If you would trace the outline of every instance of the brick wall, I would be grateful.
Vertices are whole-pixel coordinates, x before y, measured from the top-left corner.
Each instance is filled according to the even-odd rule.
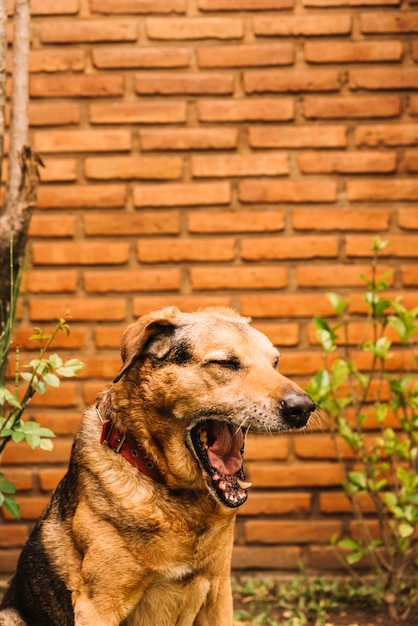
[[[32,0],[33,11],[30,92],[31,141],[45,161],[38,207],[31,224],[31,265],[18,340],[25,347],[31,325],[47,326],[69,309],[72,316],[72,335],[57,342],[60,354],[81,357],[88,365],[81,375],[33,402],[29,415],[59,434],[52,454],[10,446],[3,459],[7,474],[18,486],[23,518],[17,523],[5,517],[0,524],[0,573],[11,572],[28,531],[66,467],[72,438],[83,410],[119,369],[119,338],[125,325],[144,312],[173,303],[188,311],[207,304],[231,305],[247,316],[282,349],[282,371],[304,384],[321,364],[310,316],[331,313],[323,292],[337,288],[350,297],[352,311],[363,313],[358,276],[368,265],[372,235],[390,239],[384,263],[394,268],[393,290],[404,294],[406,304],[417,303],[418,208],[418,4],[412,0],[193,0]],[[248,475],[255,485],[238,518],[234,567],[296,570],[300,560],[313,569],[325,570],[336,566],[328,547],[332,533],[351,530],[352,522],[341,489],[341,474],[328,436],[321,425],[313,424],[304,435],[250,439],[247,452]]]

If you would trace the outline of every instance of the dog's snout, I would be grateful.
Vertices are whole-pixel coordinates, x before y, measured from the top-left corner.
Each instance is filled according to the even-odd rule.
[[[308,394],[291,392],[281,399],[279,405],[283,419],[290,428],[301,428],[305,426],[311,414],[315,409],[315,404]]]

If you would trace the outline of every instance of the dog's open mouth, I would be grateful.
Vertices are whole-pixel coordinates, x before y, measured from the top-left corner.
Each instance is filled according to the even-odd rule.
[[[244,436],[241,428],[217,420],[206,420],[194,426],[191,431],[191,439],[195,452],[204,471],[204,475],[210,491],[226,506],[234,508],[244,503],[247,498],[247,489],[252,485],[246,481],[243,466]]]

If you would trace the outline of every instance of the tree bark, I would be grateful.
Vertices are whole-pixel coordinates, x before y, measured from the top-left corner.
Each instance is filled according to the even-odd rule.
[[[13,49],[12,94],[10,134],[10,142],[7,183],[3,209],[0,218],[0,323],[5,320],[10,306],[10,247],[13,240],[13,273],[15,278],[21,267],[24,259],[30,220],[36,202],[39,179],[38,165],[43,161],[27,146],[28,126],[28,76],[30,33],[30,0],[15,0],[13,25],[14,29]],[[4,7],[5,1],[0,0],[0,7]]]
[[[2,179],[2,165],[4,146],[5,124],[6,85],[6,80],[7,72],[6,68],[7,62],[7,48],[8,44],[7,39],[7,0],[0,0],[0,182]]]

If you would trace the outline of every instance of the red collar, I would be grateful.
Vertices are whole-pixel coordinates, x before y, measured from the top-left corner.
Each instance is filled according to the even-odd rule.
[[[144,451],[140,448],[135,440],[128,435],[124,435],[119,432],[112,423],[110,419],[103,419],[97,406],[96,411],[102,423],[102,429],[100,441],[101,444],[106,444],[117,453],[119,453],[132,465],[139,471],[147,475],[157,482],[164,483],[164,478],[158,469],[145,455]]]

